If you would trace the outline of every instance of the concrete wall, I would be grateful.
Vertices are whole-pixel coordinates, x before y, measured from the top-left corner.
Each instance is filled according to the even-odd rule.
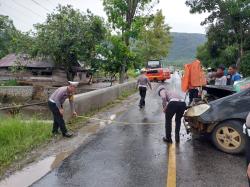
[[[74,100],[76,111],[79,115],[83,115],[93,110],[99,109],[116,99],[125,91],[132,91],[136,86],[136,82],[135,81],[122,84],[121,84],[110,87],[97,90],[81,94],[79,94],[74,97],[75,101]],[[67,100],[64,105],[64,118],[67,122],[71,117],[71,113],[69,104],[68,100]]]
[[[31,98],[33,91],[33,87],[31,86],[0,86],[0,95],[6,95],[14,97],[22,97],[26,98],[27,97]]]
[[[6,95],[9,97],[11,97],[23,99],[27,98],[31,99],[42,100],[47,100],[49,96],[56,88],[46,88],[39,86],[0,86],[0,96],[4,96]]]

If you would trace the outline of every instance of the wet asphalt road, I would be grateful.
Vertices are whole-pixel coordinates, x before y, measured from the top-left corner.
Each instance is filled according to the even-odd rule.
[[[126,111],[116,118],[117,121],[130,122],[130,125],[112,124],[107,126],[97,134],[91,137],[87,144],[83,145],[57,168],[40,180],[33,184],[34,187],[62,187],[75,186],[98,187],[135,187],[139,186],[152,187],[162,187],[168,184],[167,178],[169,162],[172,162],[168,155],[168,145],[162,142],[162,138],[164,135],[164,117],[161,107],[161,101],[154,91],[149,91],[147,94],[145,109],[139,111],[138,103],[131,104]],[[223,153],[219,151],[205,138],[191,139],[182,125],[181,136],[181,143],[176,145],[176,186],[191,187],[201,186],[242,187],[247,186],[245,174],[245,160],[243,156],[235,156]],[[174,78],[166,84],[172,89],[178,89],[179,79]],[[150,123],[145,125],[133,123]],[[159,85],[155,83],[154,90]],[[162,123],[160,124],[149,124],[151,123]]]

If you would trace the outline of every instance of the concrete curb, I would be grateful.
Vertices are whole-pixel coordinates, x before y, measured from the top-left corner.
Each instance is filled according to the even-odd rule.
[[[130,82],[117,85],[110,87],[97,90],[81,94],[75,95],[74,100],[76,112],[80,115],[83,115],[89,112],[94,110],[99,109],[118,98],[125,91],[132,91],[136,86],[136,81],[132,81],[134,82]],[[64,117],[65,121],[69,121],[71,117],[71,113],[69,103],[67,99],[64,105]]]

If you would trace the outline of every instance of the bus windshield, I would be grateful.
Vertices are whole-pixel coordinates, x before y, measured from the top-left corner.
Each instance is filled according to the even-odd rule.
[[[154,60],[150,61],[148,61],[147,64],[147,68],[161,68],[161,64],[160,61]]]

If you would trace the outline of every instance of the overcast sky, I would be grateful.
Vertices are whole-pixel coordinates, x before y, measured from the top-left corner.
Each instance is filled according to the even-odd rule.
[[[15,26],[19,29],[23,31],[27,31],[33,28],[33,24],[45,22],[46,15],[54,10],[58,4],[66,5],[69,4],[73,5],[73,7],[85,11],[89,9],[94,13],[98,15],[106,18],[105,12],[103,11],[102,0],[0,0],[0,14],[7,15],[13,20]],[[160,3],[155,7],[162,10],[165,17],[167,23],[172,27],[171,31],[174,32],[200,33],[205,33],[205,27],[200,26],[200,22],[204,20],[205,15],[197,14],[193,15],[189,13],[189,7],[186,7],[185,0],[160,0]]]

